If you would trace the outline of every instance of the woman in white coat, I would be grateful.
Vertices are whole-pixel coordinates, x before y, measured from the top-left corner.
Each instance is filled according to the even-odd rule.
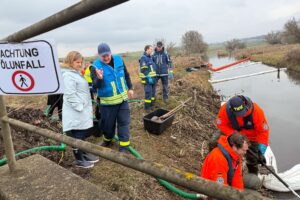
[[[68,135],[77,139],[83,140],[86,138],[87,130],[93,126],[93,119],[92,102],[88,83],[85,79],[81,74],[80,71],[82,67],[83,59],[82,55],[78,52],[72,50],[67,56],[64,61],[64,67],[63,65],[62,75],[64,83],[64,90],[63,104],[62,115],[63,131],[67,133]],[[73,148],[73,152],[76,160],[74,164],[78,167],[86,168],[90,168],[94,166],[93,162],[94,163],[100,161],[97,157],[93,155],[76,148]]]

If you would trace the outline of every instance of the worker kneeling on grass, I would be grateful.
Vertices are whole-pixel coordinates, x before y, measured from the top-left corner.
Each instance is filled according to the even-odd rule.
[[[151,55],[153,51],[153,49],[151,45],[146,45],[144,49],[144,53],[142,57],[141,57],[139,61],[140,63],[140,75],[141,81],[144,86],[145,95],[144,106],[145,110],[149,110],[153,105],[154,107],[156,92],[156,81],[157,83],[156,76],[156,66],[152,59]]]
[[[247,166],[249,173],[258,174],[258,158],[265,163],[265,159],[264,155],[266,151],[268,145],[269,133],[269,127],[267,122],[263,111],[257,104],[252,102],[250,98],[240,95],[238,95],[231,98],[228,102],[221,106],[218,116],[216,121],[218,129],[224,134],[228,136],[236,132],[246,135],[250,143],[249,149],[257,155],[255,156],[248,152],[246,156],[247,162]]]
[[[217,146],[209,153],[204,162],[202,168],[201,173],[201,177],[211,180],[223,185],[228,185],[240,190],[244,190],[244,185],[242,175],[242,157],[246,154],[248,147],[248,142],[247,137],[239,133],[235,133],[229,136],[220,136]]]
[[[110,147],[115,134],[116,123],[120,145],[119,150],[123,153],[127,153],[130,142],[129,138],[130,112],[128,101],[128,98],[133,98],[133,90],[131,81],[130,76],[122,59],[119,55],[112,55],[110,48],[107,44],[103,43],[98,46],[98,51],[99,57],[93,64],[96,69],[91,73],[96,73],[96,78],[93,80],[97,89],[97,93],[100,100],[100,112],[101,114],[100,127],[103,132],[103,142],[100,146],[106,147]]]

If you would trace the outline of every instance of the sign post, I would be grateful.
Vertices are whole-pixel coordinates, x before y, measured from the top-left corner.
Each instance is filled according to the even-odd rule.
[[[50,94],[63,93],[61,74],[55,47],[52,42],[42,40],[37,41],[25,42],[16,44],[4,43],[0,44],[0,95],[35,95]]]

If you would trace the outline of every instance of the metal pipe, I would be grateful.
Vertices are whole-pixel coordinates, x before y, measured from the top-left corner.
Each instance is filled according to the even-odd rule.
[[[17,167],[16,164],[15,153],[12,140],[10,127],[8,123],[4,121],[0,120],[1,134],[2,132],[3,141],[5,149],[5,153],[8,161],[8,164],[10,172],[15,172]],[[3,96],[0,96],[0,118],[7,116],[6,106],[5,105],[5,100]]]
[[[160,164],[134,158],[128,155],[125,155],[107,148],[102,147],[97,145],[70,137],[45,129],[40,128],[5,116],[2,120],[16,127],[22,128],[37,134],[66,144],[83,150],[84,151],[94,154],[111,161],[142,172],[148,174],[152,176],[157,177],[186,188],[215,198],[227,200],[250,200],[257,199],[255,200],[269,199],[258,195],[260,196],[247,192],[241,192],[231,187],[225,187],[215,182],[210,181],[200,178],[193,174],[185,172],[180,171],[180,170],[164,166]]]
[[[57,13],[30,26],[4,38],[2,41],[13,42],[20,42],[55,29],[63,26],[78,20],[89,16],[117,5],[125,2],[129,0],[83,0]]]

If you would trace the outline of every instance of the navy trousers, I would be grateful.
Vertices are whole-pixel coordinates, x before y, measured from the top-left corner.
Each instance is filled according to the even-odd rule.
[[[153,104],[155,100],[156,92],[156,84],[147,84],[144,86],[145,96],[145,104],[144,102],[145,109],[149,109]]]
[[[130,111],[128,101],[124,101],[120,104],[114,105],[100,105],[101,118],[100,125],[101,130],[103,131],[104,141],[110,141],[114,138],[115,134],[115,130],[117,126],[117,131],[120,143],[120,146],[129,146],[130,142],[129,140],[130,138],[130,133],[129,129],[130,121]]]

